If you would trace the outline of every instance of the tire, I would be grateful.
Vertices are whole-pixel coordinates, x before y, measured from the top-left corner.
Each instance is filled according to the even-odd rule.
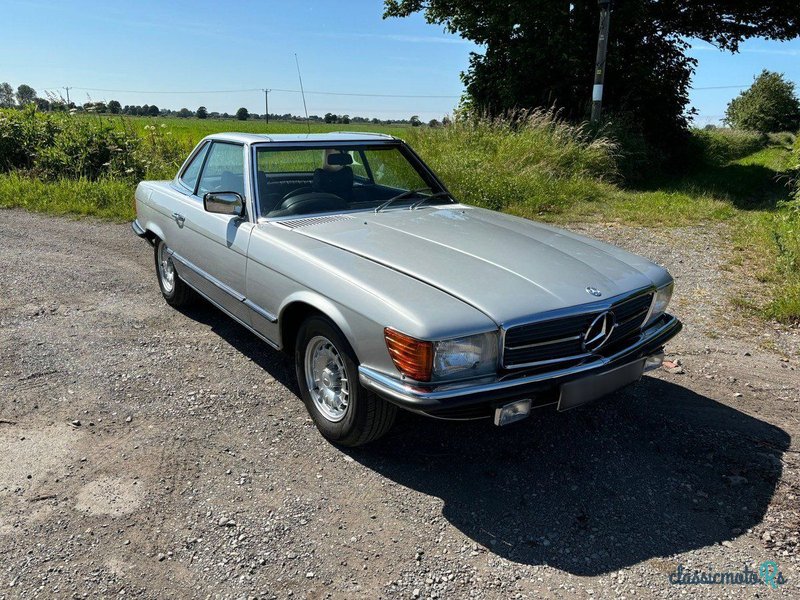
[[[159,239],[154,246],[154,255],[156,272],[161,292],[166,302],[172,307],[179,308],[187,305],[191,298],[191,290],[179,277],[174,267],[172,259],[169,255],[169,249],[165,242]]]
[[[330,441],[342,446],[354,447],[363,445],[382,437],[392,426],[396,417],[397,407],[364,388],[359,382],[357,358],[341,332],[327,317],[313,316],[304,321],[298,332],[295,347],[295,360],[297,380],[303,402],[321,434]],[[312,390],[315,375],[319,377],[319,386]]]

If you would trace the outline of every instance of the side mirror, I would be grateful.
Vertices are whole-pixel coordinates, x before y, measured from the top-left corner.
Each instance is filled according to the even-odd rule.
[[[203,197],[204,208],[206,212],[240,217],[243,216],[245,206],[243,197],[239,193],[233,192],[208,192]]]

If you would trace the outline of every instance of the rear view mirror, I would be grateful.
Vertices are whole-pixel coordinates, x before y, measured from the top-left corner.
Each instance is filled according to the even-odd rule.
[[[240,194],[235,192],[208,192],[203,197],[204,208],[206,212],[241,217],[244,213],[244,200]]]

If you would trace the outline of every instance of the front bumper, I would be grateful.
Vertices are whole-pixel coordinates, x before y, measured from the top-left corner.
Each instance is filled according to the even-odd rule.
[[[489,415],[493,405],[519,398],[540,396],[547,398],[547,393],[557,389],[562,383],[579,378],[603,373],[624,364],[658,353],[666,343],[682,330],[682,322],[670,315],[665,315],[640,335],[636,342],[614,354],[558,370],[546,372],[518,372],[465,382],[425,385],[408,383],[374,370],[363,365],[359,367],[359,378],[362,385],[389,401],[405,409],[443,418],[477,418]],[[552,403],[546,400],[538,405]]]
[[[135,235],[142,238],[147,238],[147,234],[145,230],[139,223],[138,219],[131,222],[130,226]]]

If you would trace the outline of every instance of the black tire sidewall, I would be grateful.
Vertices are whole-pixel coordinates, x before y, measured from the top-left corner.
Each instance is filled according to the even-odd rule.
[[[358,426],[361,396],[366,392],[361,389],[358,380],[358,368],[352,348],[333,322],[323,316],[315,316],[306,320],[299,329],[295,346],[295,362],[297,381],[302,400],[320,432],[327,438],[333,441],[340,441],[349,437],[354,428]],[[312,398],[307,386],[305,374],[305,355],[308,342],[314,337],[319,335],[324,336],[333,344],[342,358],[349,384],[349,393],[347,413],[343,419],[337,422],[331,422],[320,412]]]

